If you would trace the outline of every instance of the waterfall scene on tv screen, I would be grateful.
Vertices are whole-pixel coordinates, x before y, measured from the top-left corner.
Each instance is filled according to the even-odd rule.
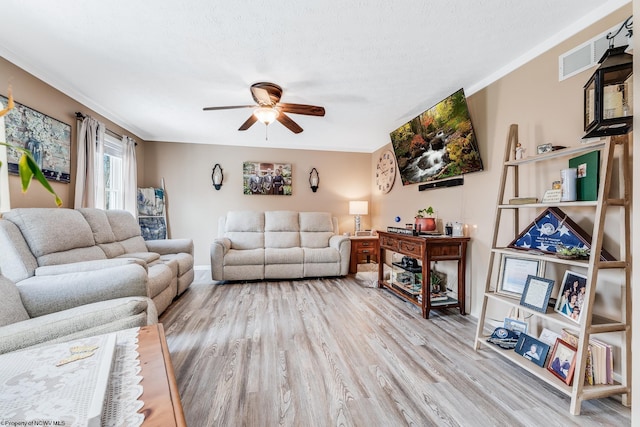
[[[447,179],[483,169],[476,138],[471,121],[463,89],[461,89],[389,134],[390,135],[403,185]]]

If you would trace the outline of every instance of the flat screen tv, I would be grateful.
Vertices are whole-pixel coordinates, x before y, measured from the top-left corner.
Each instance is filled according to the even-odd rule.
[[[448,180],[469,173],[484,170],[479,151],[476,138],[470,118],[463,88],[456,92],[392,132],[390,135],[403,185]]]

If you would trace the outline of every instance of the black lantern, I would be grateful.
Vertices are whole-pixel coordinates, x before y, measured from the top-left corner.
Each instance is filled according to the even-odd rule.
[[[585,138],[626,134],[632,129],[633,113],[632,90],[633,56],[625,52],[628,46],[613,47],[613,36],[607,35],[611,42],[609,48],[599,61],[600,65],[584,87],[584,128],[586,133]],[[619,31],[624,27],[629,28],[630,17]]]
[[[312,168],[309,179],[310,187],[314,193],[317,191],[319,184],[319,176],[318,172],[316,168]]]
[[[216,190],[218,190],[221,188],[223,179],[223,175],[221,166],[219,164],[215,164],[215,165],[212,172],[212,183]]]

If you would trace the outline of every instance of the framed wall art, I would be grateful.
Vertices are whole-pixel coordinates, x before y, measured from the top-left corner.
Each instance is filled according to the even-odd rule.
[[[266,162],[257,162],[245,161],[243,164],[243,193],[247,195],[283,195],[288,196],[292,195],[292,169],[291,164],[274,162],[270,163]]]
[[[70,183],[71,126],[21,104],[15,101],[15,108],[8,113],[5,117],[6,142],[29,150],[46,178],[50,180],[66,183]],[[12,174],[18,174],[18,161],[22,154],[13,149],[7,148],[7,156],[8,172]],[[6,105],[8,98],[0,96],[2,103]]]

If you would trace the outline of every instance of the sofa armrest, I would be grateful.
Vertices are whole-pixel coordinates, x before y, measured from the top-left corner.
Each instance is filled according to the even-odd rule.
[[[231,246],[231,242],[229,238],[221,237],[223,238],[216,238],[211,245],[210,248],[211,276],[213,280],[221,281],[223,278],[224,256],[230,250]]]
[[[0,327],[0,354],[18,350],[37,345],[68,341],[113,332],[124,329],[143,326],[157,323],[157,312],[153,301],[146,297],[130,297],[110,300],[85,305]]]
[[[50,276],[62,274],[85,272],[92,271],[135,263],[138,261],[130,258],[114,258],[112,259],[108,259],[87,261],[72,263],[37,267],[35,271],[35,276]]]
[[[344,276],[348,274],[351,251],[351,241],[348,236],[338,235],[333,235],[329,240],[329,246],[333,248],[337,249],[340,254],[340,275]]]
[[[151,240],[145,241],[147,247],[150,252],[155,252],[161,255],[183,253],[187,253],[193,256],[193,241],[190,239],[161,239],[157,240]]]
[[[30,317],[35,317],[91,303],[117,298],[133,296],[147,296],[147,273],[145,268],[135,263],[97,270],[45,276],[34,276],[17,283],[21,298]]]

